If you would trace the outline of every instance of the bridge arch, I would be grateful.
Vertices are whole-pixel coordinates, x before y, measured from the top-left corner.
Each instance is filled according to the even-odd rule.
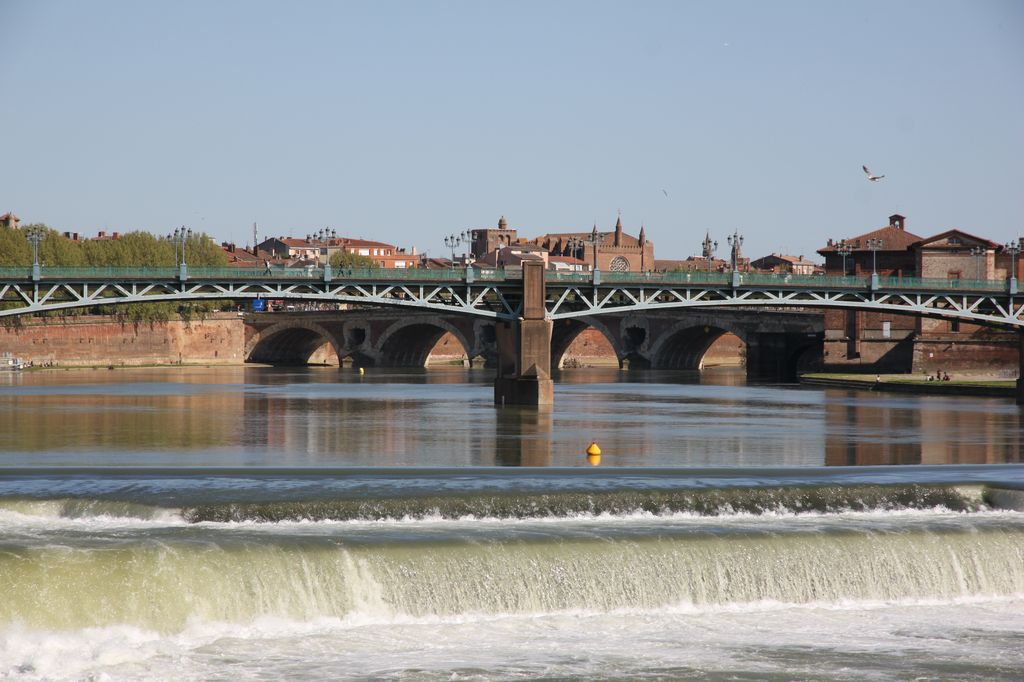
[[[308,364],[309,357],[328,343],[340,366],[344,358],[343,346],[328,329],[311,321],[289,320],[271,326],[254,335],[246,343],[243,357],[249,362],[261,362],[271,364],[300,365]]]
[[[615,337],[604,323],[596,318],[568,318],[555,321],[552,326],[551,357],[551,364],[553,369],[559,369],[563,367],[566,353],[576,339],[587,330],[592,328],[599,332],[608,342],[614,351],[617,359],[621,365],[623,358],[622,350]]]
[[[381,364],[394,367],[426,367],[429,363],[430,353],[445,334],[449,333],[458,340],[468,359],[477,345],[468,341],[460,329],[442,319],[432,318],[428,320],[421,319],[401,320],[389,326],[381,335],[377,344],[377,348]]]
[[[652,367],[660,369],[695,370],[702,369],[705,355],[714,343],[728,332],[735,335],[745,346],[749,345],[750,339],[747,329],[740,325],[733,324],[731,320],[709,316],[694,316],[681,320],[663,332],[652,342],[646,355]]]

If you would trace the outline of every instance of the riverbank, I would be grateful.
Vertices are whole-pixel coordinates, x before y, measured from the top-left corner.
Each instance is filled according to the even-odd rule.
[[[973,396],[1014,398],[1016,394],[1016,379],[1001,377],[990,374],[973,374],[953,376],[947,381],[929,380],[928,375],[888,374],[875,375],[855,374],[815,373],[801,375],[799,379],[801,384],[865,390],[933,395]]]

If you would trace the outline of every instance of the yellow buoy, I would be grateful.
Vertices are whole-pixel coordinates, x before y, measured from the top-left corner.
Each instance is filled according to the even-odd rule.
[[[588,463],[594,466],[599,465],[601,460],[601,450],[596,442],[592,442],[586,451]]]

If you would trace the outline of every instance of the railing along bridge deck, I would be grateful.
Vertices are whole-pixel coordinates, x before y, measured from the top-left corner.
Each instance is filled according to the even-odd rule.
[[[0,267],[0,317],[114,304],[166,301],[261,299],[412,307],[501,319],[516,319],[522,314],[522,273],[520,269],[395,269],[138,267],[134,268],[43,268],[37,267]],[[594,272],[580,273],[546,272],[546,317],[551,320],[622,312],[684,308],[816,309],[841,308],[949,318],[1024,330],[1024,304],[1018,295],[1016,280],[962,280],[878,277],[840,277],[728,272],[618,273]]]

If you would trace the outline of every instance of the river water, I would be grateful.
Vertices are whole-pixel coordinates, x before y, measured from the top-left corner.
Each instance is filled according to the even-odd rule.
[[[688,373],[570,370],[559,376],[552,410],[494,408],[490,373],[454,367],[420,371],[244,368],[185,368],[0,374],[0,679],[679,679],[1019,679],[1024,663],[1024,432],[1021,408],[1003,399],[927,397],[787,386],[748,386],[736,370]],[[583,451],[592,440],[604,450],[599,467],[589,465]]]

